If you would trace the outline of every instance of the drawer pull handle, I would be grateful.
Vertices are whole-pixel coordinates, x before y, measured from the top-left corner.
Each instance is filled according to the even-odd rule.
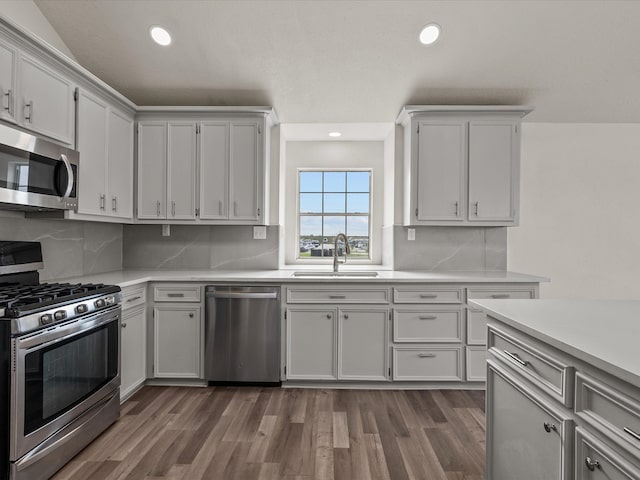
[[[332,299],[345,299],[346,297],[346,295],[329,295],[329,298]]]
[[[491,298],[496,299],[501,299],[510,298],[510,294],[493,294],[492,293]]]
[[[436,320],[437,318],[438,317],[434,315],[431,315],[427,316],[419,316],[418,318],[421,320]]]
[[[132,302],[136,300],[138,300],[142,298],[141,296],[136,296],[131,298],[130,298],[125,301],[130,302]]]
[[[629,428],[628,427],[624,427],[624,432],[625,432],[637,440],[640,441],[640,435]]]
[[[429,299],[433,298],[437,298],[439,296],[436,294],[420,294],[419,297],[421,298],[425,298],[425,299],[429,298]]]
[[[548,422],[544,422],[544,428],[547,433],[549,433],[552,431],[557,431],[557,428],[555,424],[552,424]]]
[[[436,354],[432,353],[420,353],[419,352],[418,357],[423,358],[431,358],[436,357]]]
[[[179,298],[184,297],[184,293],[169,293],[168,292],[167,297],[174,298]]]
[[[596,460],[591,459],[591,457],[586,457],[585,460],[585,464],[588,469],[593,472],[596,468],[600,470],[601,466],[600,463]]]
[[[525,367],[529,365],[529,362],[527,361],[522,360],[518,355],[510,352],[506,350],[503,350],[504,354],[506,355],[517,363]]]

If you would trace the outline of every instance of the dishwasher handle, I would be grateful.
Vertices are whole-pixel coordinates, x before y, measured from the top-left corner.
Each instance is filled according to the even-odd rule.
[[[206,295],[209,298],[241,299],[278,299],[278,292],[274,291],[272,292],[258,292],[254,293],[246,292],[207,292]]]

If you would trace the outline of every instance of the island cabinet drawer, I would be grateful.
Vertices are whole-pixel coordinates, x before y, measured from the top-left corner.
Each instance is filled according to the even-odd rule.
[[[393,341],[400,343],[463,343],[463,317],[461,308],[453,309],[431,307],[418,309],[404,308],[395,308],[393,312]]]
[[[571,408],[573,404],[573,391],[574,367],[565,362],[549,347],[528,338],[517,338],[499,329],[490,323],[488,329],[488,350],[493,356],[519,373],[566,407]]]
[[[139,285],[128,287],[122,289],[122,309],[123,311],[136,306],[146,304],[146,284],[142,284],[144,285]]]
[[[165,285],[154,285],[154,302],[200,302],[201,298],[201,285],[196,285],[167,284]]]
[[[455,288],[457,287],[445,288],[403,287],[397,287],[393,289],[393,297],[394,303],[423,303],[446,304],[455,304],[462,303],[463,299],[463,288]]]
[[[463,381],[462,347],[446,346],[418,346],[414,347],[404,346],[393,347],[393,380],[404,381]]]
[[[389,302],[389,290],[385,288],[325,288],[317,287],[296,287],[287,289],[287,303],[330,303],[334,304],[343,303],[366,303],[385,304]]]
[[[574,478],[577,480],[594,480],[598,479],[607,480],[636,480],[640,479],[640,465],[638,465],[637,457],[633,460],[624,458],[619,450],[606,445],[586,430],[581,427],[577,427],[575,431],[575,474]]]
[[[581,372],[576,372],[576,393],[575,410],[577,415],[594,428],[612,437],[636,450],[640,455],[640,392],[630,386],[627,392],[623,392]]]
[[[469,300],[478,299],[532,299],[536,298],[536,287],[511,287],[503,289],[499,288],[491,288],[473,287],[467,289],[467,297]]]

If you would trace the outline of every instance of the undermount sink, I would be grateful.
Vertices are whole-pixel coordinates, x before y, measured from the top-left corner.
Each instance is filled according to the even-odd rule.
[[[344,271],[340,272],[326,271],[297,271],[292,274],[293,277],[365,277],[374,278],[378,276],[378,272],[372,271]]]

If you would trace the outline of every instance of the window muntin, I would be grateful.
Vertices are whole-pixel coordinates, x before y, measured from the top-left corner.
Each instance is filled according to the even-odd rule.
[[[344,233],[347,237],[351,251],[348,257],[357,259],[371,260],[371,170],[298,170],[298,248],[297,259],[320,259],[333,256],[334,240],[337,233]],[[339,255],[343,253],[340,247]]]

